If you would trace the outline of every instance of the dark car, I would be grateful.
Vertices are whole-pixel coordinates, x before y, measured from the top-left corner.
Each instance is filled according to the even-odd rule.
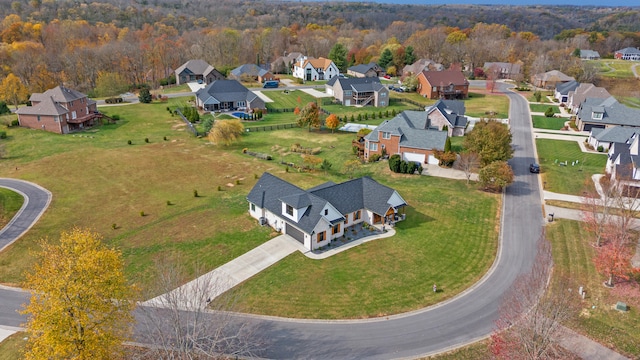
[[[538,173],[540,172],[540,168],[539,164],[533,163],[531,163],[529,169],[531,173]]]

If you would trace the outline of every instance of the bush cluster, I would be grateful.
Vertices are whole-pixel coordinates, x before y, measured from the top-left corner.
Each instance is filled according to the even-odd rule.
[[[394,153],[389,159],[389,166],[390,170],[396,173],[414,174],[417,170],[419,175],[424,170],[422,166],[414,162],[408,162],[401,159],[400,155]]]
[[[182,107],[181,111],[185,118],[192,123],[194,123],[200,120],[200,116],[198,110],[194,107]]]
[[[321,151],[321,147],[314,148],[310,148],[302,147],[300,144],[296,143],[292,145],[291,144],[290,150],[291,152],[302,153],[302,154],[315,155],[319,154]]]
[[[375,162],[379,161],[379,160],[381,157],[381,155],[379,154],[372,154],[369,158],[369,162]]]
[[[115,97],[113,98],[107,98],[105,99],[105,103],[110,104],[122,103],[123,101],[124,100],[120,97]]]

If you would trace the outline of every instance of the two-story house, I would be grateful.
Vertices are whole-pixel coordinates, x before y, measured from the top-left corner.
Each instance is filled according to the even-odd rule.
[[[225,78],[223,74],[205,61],[198,59],[193,60],[189,60],[175,70],[176,84],[179,85],[191,82],[199,82],[204,84],[208,84],[216,80],[220,80]]]
[[[469,83],[461,71],[457,70],[446,70],[442,71],[423,71],[417,75],[418,85],[416,91],[421,95],[430,99],[464,99],[468,97]]]
[[[333,96],[338,101],[345,106],[366,106],[385,107],[389,105],[389,92],[388,88],[381,84],[380,80],[376,77],[350,78],[342,78],[337,76],[329,80],[325,86],[327,93]]]
[[[576,116],[576,125],[579,131],[589,131],[594,128],[609,128],[615,126],[635,127],[640,128],[640,110],[628,107],[620,103],[612,96],[606,99],[594,98],[588,98],[583,101],[580,106]]]
[[[332,60],[321,57],[318,59],[304,56],[306,57],[300,57],[293,67],[293,76],[307,81],[314,81],[329,80],[339,75],[339,70]]]

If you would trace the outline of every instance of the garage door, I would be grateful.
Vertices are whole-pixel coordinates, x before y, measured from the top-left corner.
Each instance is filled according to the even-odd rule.
[[[344,102],[344,106],[350,106],[351,100],[349,99],[345,99]]]
[[[403,153],[403,160],[413,162],[417,162],[421,164],[424,164],[425,159],[425,155],[424,154],[414,153],[405,153],[407,152]]]
[[[439,164],[439,160],[433,155],[429,155],[428,160],[428,164],[434,165],[438,165]]]
[[[297,240],[303,244],[304,244],[304,233],[287,223],[286,226],[286,234],[292,237]]]

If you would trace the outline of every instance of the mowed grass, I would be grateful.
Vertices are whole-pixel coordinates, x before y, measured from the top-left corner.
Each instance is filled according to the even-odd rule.
[[[568,220],[559,220],[547,226],[547,236],[552,244],[554,263],[554,280],[564,277],[571,279],[577,286],[583,286],[586,291],[586,300],[581,300],[576,293],[576,302],[580,302],[582,310],[579,317],[566,325],[575,330],[607,346],[632,358],[638,358],[640,354],[640,332],[638,328],[640,321],[640,288],[624,282],[616,284],[612,290],[602,286],[606,278],[595,270],[592,260],[596,254],[596,249],[592,246],[594,237],[583,229],[580,222]],[[612,308],[619,301],[626,302],[630,310],[624,314]]]
[[[594,187],[591,178],[593,174],[603,173],[607,158],[605,154],[599,154],[583,153],[577,143],[573,141],[568,141],[545,139],[537,139],[536,142],[543,180],[545,183],[545,190],[560,193],[576,195],[580,195],[587,189],[591,189]],[[568,166],[560,166],[558,163],[567,161]],[[578,164],[574,166],[570,165],[577,160]]]
[[[469,92],[469,98],[464,100],[467,116],[482,118],[493,116],[497,118],[508,118],[509,104],[508,98],[503,94],[498,93],[492,94],[488,94],[476,92]],[[496,115],[489,115],[492,111]]]
[[[633,72],[630,67],[634,65],[638,63],[637,62],[615,59],[602,59],[600,60],[595,60],[592,62],[601,63],[600,67],[602,72],[598,75],[605,77],[612,78],[634,78]]]
[[[530,104],[530,108],[531,112],[539,112],[543,113],[547,111],[549,107],[550,108],[554,111],[554,115],[560,113],[559,107],[554,105],[536,104]]]
[[[0,344],[0,360],[14,360],[23,358],[23,353],[25,349],[26,345],[26,340],[23,339],[28,335],[24,332],[18,332],[3,340]]]
[[[299,253],[294,253],[242,284],[237,290],[241,295],[238,306],[243,311],[262,314],[306,318],[364,318],[389,315],[421,308],[451,297],[467,288],[484,274],[492,263],[497,249],[499,196],[478,191],[474,185],[466,186],[465,182],[438,178],[411,176],[392,176],[388,170],[379,169],[373,178],[398,190],[409,203],[406,220],[397,224],[395,237],[369,242],[323,260],[312,260]],[[440,290],[434,294],[431,287],[435,282]]]
[[[277,90],[269,90],[262,93],[274,101],[265,103],[268,110],[271,109],[293,109],[297,107],[301,109],[310,102],[317,102],[316,98],[300,90]]]
[[[13,191],[0,187],[0,229],[4,227],[15,215],[22,206],[24,202],[24,198],[19,194]]]
[[[556,130],[560,130],[564,127],[565,123],[569,119],[563,118],[559,118],[549,117],[537,115],[532,115],[533,128]]]

